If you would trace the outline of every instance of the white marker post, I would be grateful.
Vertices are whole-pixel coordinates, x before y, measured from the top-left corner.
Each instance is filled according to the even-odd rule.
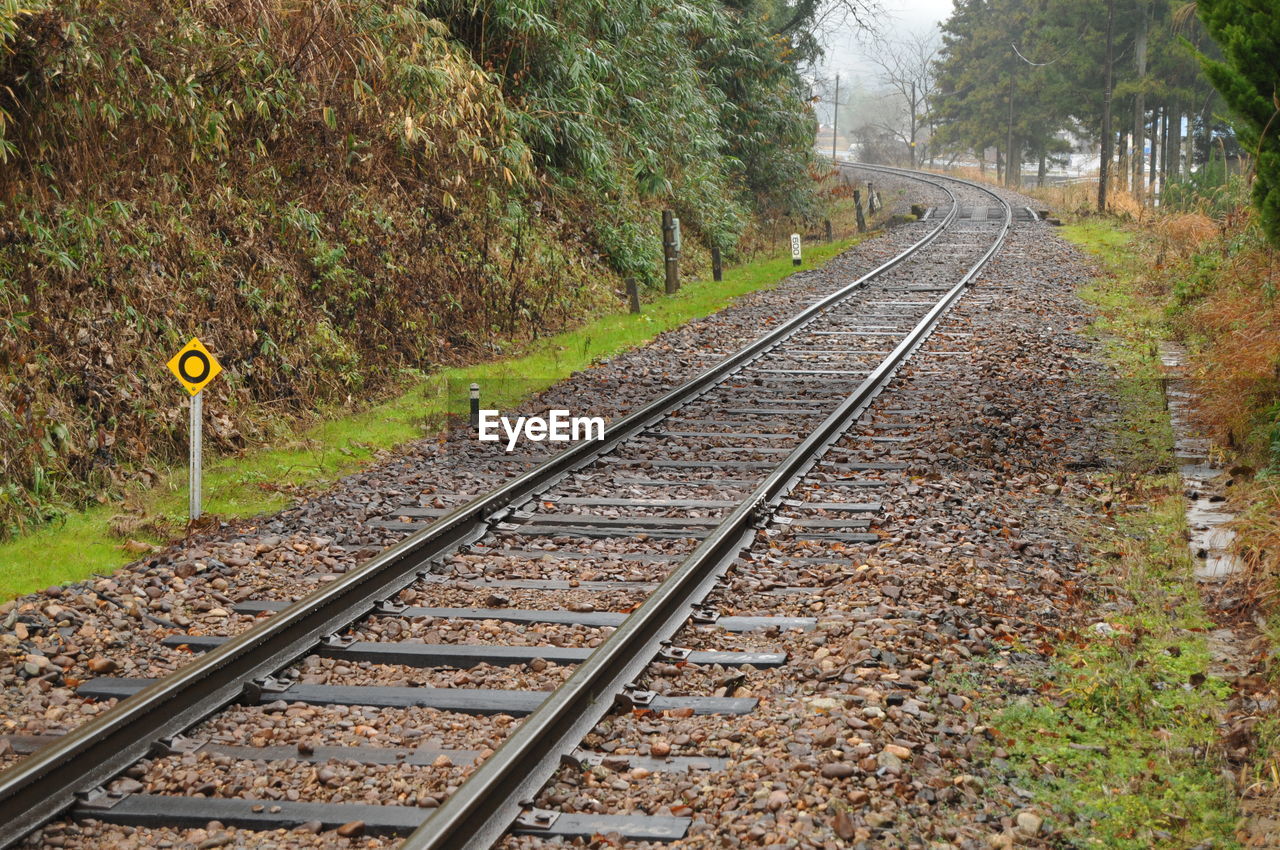
[[[674,250],[677,256],[681,255],[682,249],[682,236],[680,219],[676,216],[673,220],[673,244]]]
[[[793,266],[800,266],[802,262],[802,255],[801,236],[797,233],[792,233],[790,239],[791,247],[791,251]]]
[[[198,393],[190,397],[189,446],[189,516],[192,521],[197,520],[202,514],[201,496],[202,490],[202,393]]]
[[[189,442],[189,518],[193,522],[202,516],[202,429],[203,417],[202,390],[223,370],[217,360],[198,339],[193,337],[166,365],[188,392],[190,397]]]

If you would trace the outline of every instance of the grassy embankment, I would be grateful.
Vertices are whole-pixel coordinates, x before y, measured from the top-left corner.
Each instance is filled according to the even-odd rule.
[[[281,441],[208,463],[205,473],[205,509],[222,517],[248,517],[284,507],[298,488],[314,491],[353,471],[393,446],[438,432],[447,415],[462,413],[466,399],[448,391],[475,381],[484,384],[486,406],[509,407],[593,362],[645,343],[659,333],[722,309],[736,296],[777,285],[794,271],[789,255],[779,254],[725,270],[723,282],[704,280],[687,283],[676,296],[646,303],[640,316],[621,311],[603,315],[575,330],[543,339],[510,358],[442,371],[406,389],[394,398],[353,414],[335,407],[316,424]],[[119,535],[121,504],[107,504],[67,515],[65,519],[0,545],[0,599],[88,577],[95,572],[108,572],[138,557],[129,540],[149,546],[177,533],[186,513],[186,467],[161,470],[158,482],[150,490],[133,489],[126,499],[131,529],[125,540]],[[860,240],[856,237],[805,248],[805,268],[821,264]]]
[[[1044,699],[1005,710],[995,725],[1007,739],[1014,763],[1047,812],[1049,825],[1073,846],[1119,848],[1235,846],[1236,800],[1221,776],[1216,717],[1223,708],[1229,685],[1209,674],[1210,653],[1205,634],[1214,627],[1203,605],[1185,539],[1185,509],[1179,477],[1171,470],[1172,436],[1160,389],[1156,342],[1168,333],[1162,309],[1139,292],[1138,259],[1129,247],[1130,235],[1101,222],[1090,221],[1065,228],[1066,237],[1097,255],[1106,272],[1081,292],[1099,313],[1093,328],[1117,377],[1114,386],[1118,418],[1114,426],[1116,464],[1100,480],[1107,520],[1082,530],[1094,553],[1100,599],[1081,602],[1106,616],[1107,627],[1075,635],[1059,644],[1051,674],[1041,683]]]

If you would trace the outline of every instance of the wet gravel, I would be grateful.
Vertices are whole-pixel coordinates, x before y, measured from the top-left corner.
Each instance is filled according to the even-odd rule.
[[[378,641],[401,640],[437,644],[477,644],[517,646],[546,645],[564,647],[597,647],[614,629],[610,627],[595,627],[546,623],[520,624],[488,619],[469,622],[450,618],[373,618],[352,628],[348,633],[360,640]],[[555,607],[549,594],[530,597],[527,607],[534,610]],[[584,595],[592,609],[607,607],[598,594]]]
[[[505,715],[462,715],[424,707],[402,708],[382,708],[362,706],[315,706],[279,700],[262,706],[234,706],[194,728],[189,737],[214,743],[241,746],[298,745],[358,747],[372,745],[391,747],[495,748],[520,721]]]

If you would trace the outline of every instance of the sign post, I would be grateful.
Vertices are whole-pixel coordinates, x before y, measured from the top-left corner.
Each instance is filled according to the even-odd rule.
[[[202,515],[201,495],[202,491],[202,391],[222,370],[222,366],[197,338],[193,337],[168,363],[168,367],[190,394],[189,449],[189,517],[192,522]]]
[[[793,233],[790,238],[791,248],[791,253],[793,266],[800,266],[802,263],[802,257],[801,236],[797,233]]]
[[[197,393],[190,397],[189,442],[189,517],[193,521],[199,518],[202,514],[201,496],[202,492],[202,394]]]

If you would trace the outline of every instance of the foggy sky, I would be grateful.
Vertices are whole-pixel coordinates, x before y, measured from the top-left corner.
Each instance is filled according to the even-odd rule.
[[[923,32],[935,27],[950,14],[953,7],[952,0],[880,0],[882,12],[872,23],[882,36],[892,41],[898,33]],[[825,39],[826,55],[822,63],[822,72],[825,77],[838,71],[843,75],[849,73],[874,74],[874,67],[868,65],[865,57],[868,50],[865,37],[859,38],[849,26],[828,34]]]

